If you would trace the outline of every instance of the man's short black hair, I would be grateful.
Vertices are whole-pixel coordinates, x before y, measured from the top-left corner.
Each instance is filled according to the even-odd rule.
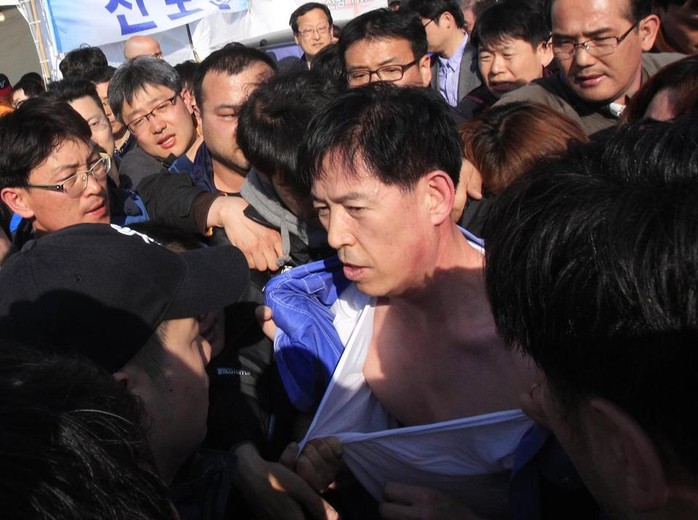
[[[698,364],[698,158],[698,119],[684,118],[671,123],[643,122],[620,130],[605,143],[584,146],[564,158],[538,167],[518,180],[496,200],[487,219],[486,282],[496,325],[506,342],[530,354],[544,372],[554,395],[571,421],[579,404],[593,397],[608,399],[631,415],[653,439],[670,467],[688,468],[692,475],[698,471],[698,428],[696,399],[698,384],[694,369]]]
[[[299,170],[307,187],[324,175],[323,162],[329,155],[350,174],[356,174],[358,165],[363,166],[385,184],[397,186],[408,191],[425,175],[438,169],[447,173],[457,186],[462,159],[461,147],[455,126],[449,115],[447,106],[439,94],[430,89],[403,87],[377,82],[345,93],[324,108],[313,120],[308,130],[306,139],[299,152]]]
[[[261,86],[252,94],[241,110],[237,135],[237,141],[245,156],[256,169],[271,178],[276,177],[284,184],[300,195],[308,195],[307,184],[299,182],[298,167],[298,150],[304,140],[310,120],[324,106],[336,97],[337,91],[329,88],[324,78],[314,71],[300,71],[280,76]]]
[[[128,512],[129,517],[156,520],[174,520],[177,516],[168,497],[167,487],[158,476],[148,442],[144,410],[139,399],[109,373],[81,357],[36,350],[28,346],[2,339],[0,345],[0,438],[3,448],[0,454],[0,498],[3,517],[30,519],[49,518],[117,518]]]
[[[416,12],[421,17],[433,20],[438,24],[438,19],[443,13],[447,12],[451,14],[455,21],[457,27],[462,28],[465,23],[463,12],[458,2],[454,0],[410,0],[407,6],[408,10]]]
[[[59,68],[62,74],[64,79],[77,78],[84,78],[92,69],[108,65],[108,61],[103,51],[97,47],[86,46],[69,51],[64,58],[59,64]]]
[[[68,103],[80,98],[87,97],[92,98],[100,109],[103,110],[102,103],[96,90],[94,83],[85,79],[66,79],[49,83],[46,95],[54,99]]]
[[[413,13],[400,11],[394,12],[386,8],[367,12],[351,20],[344,28],[338,44],[340,57],[346,67],[345,55],[348,48],[357,42],[365,40],[371,41],[375,40],[398,39],[406,40],[410,45],[415,59],[418,60],[428,52],[428,44],[424,27],[419,18]]]
[[[57,147],[67,140],[75,140],[89,143],[91,139],[91,130],[88,123],[67,103],[42,96],[26,100],[18,109],[0,119],[0,188],[11,187],[27,187],[30,172],[44,162]]]
[[[526,41],[535,49],[543,42],[549,40],[551,29],[547,22],[547,17],[541,12],[526,4],[510,1],[495,4],[484,11],[479,17],[471,36],[472,43],[477,47],[500,43],[507,38]]]
[[[89,71],[84,78],[94,83],[100,83],[109,82],[113,76],[116,70],[116,68],[112,66],[102,66]]]
[[[329,27],[333,27],[333,21],[331,13],[327,5],[315,2],[311,2],[302,5],[295,10],[291,15],[289,22],[290,25],[294,34],[298,34],[298,18],[315,9],[319,9],[323,11],[327,18]]]
[[[276,64],[270,56],[261,50],[245,46],[239,43],[229,43],[222,48],[212,53],[200,63],[195,72],[193,82],[194,95],[198,106],[203,108],[204,98],[202,84],[207,74],[211,72],[216,72],[232,76],[236,75],[256,63],[260,62],[269,66],[273,71],[277,70]]]
[[[21,89],[27,97],[31,98],[38,96],[44,92],[45,92],[43,81],[40,78],[38,82],[33,76],[24,75],[14,86],[12,90],[16,91]]]

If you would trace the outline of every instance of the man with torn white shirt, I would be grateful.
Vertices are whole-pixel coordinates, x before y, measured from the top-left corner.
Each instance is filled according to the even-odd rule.
[[[450,220],[461,163],[461,147],[446,107],[431,90],[374,84],[348,92],[330,104],[313,120],[300,154],[300,171],[306,173],[315,206],[338,258],[301,266],[272,280],[265,290],[277,329],[275,341],[276,359],[290,399],[301,410],[312,412],[323,398],[294,468],[318,491],[324,491],[333,481],[342,459],[371,494],[381,503],[381,514],[387,518],[400,517],[437,504],[454,512],[456,518],[503,518],[508,516],[508,481],[515,451],[531,422],[519,409],[519,395],[533,383],[533,372],[527,360],[505,346],[497,335],[485,291],[482,243]],[[438,484],[439,491],[424,488]]]

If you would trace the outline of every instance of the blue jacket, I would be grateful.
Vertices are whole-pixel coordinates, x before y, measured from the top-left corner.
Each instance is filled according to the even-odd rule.
[[[271,307],[277,329],[275,341],[275,356],[287,394],[294,406],[303,411],[313,410],[319,403],[344,348],[333,325],[334,316],[330,308],[350,282],[344,277],[341,263],[335,255],[330,258],[294,268],[273,278],[265,288],[266,305]],[[483,246],[483,241],[465,230],[461,229],[466,238],[476,245]]]

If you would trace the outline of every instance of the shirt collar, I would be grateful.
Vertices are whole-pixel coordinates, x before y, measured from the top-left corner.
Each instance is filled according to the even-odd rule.
[[[468,35],[466,32],[459,46],[452,56],[448,59],[441,56],[438,57],[441,67],[445,68],[447,67],[454,71],[460,70],[460,63],[461,63],[465,47],[468,42]]]

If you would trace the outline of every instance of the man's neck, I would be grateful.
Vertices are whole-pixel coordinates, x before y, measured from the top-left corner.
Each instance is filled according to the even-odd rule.
[[[460,29],[455,29],[448,39],[446,43],[446,47],[440,54],[443,58],[448,59],[454,56],[467,36],[465,32]]]
[[[635,77],[633,81],[629,87],[620,97],[612,102],[625,106],[629,102],[630,98],[636,94],[640,87],[642,83],[642,63],[640,63]]]
[[[455,308],[470,308],[469,312],[480,306],[480,302],[487,301],[484,292],[484,255],[468,242],[456,224],[444,223],[446,227],[439,245],[439,250],[433,268],[422,274],[422,284],[405,294],[396,297],[384,298],[379,302],[400,308],[401,312],[433,315],[441,319],[445,315],[451,315]]]
[[[213,183],[217,190],[227,193],[239,193],[242,186],[246,179],[247,172],[242,172],[225,165],[212,157],[213,179],[212,177]]]

